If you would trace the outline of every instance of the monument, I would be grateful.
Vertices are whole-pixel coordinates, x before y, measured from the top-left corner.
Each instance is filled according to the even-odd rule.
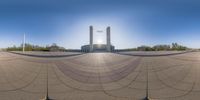
[[[90,41],[89,45],[84,45],[81,47],[81,51],[84,52],[98,52],[105,51],[103,52],[107,51],[105,52],[110,52],[114,51],[114,47],[115,46],[111,45],[111,28],[109,27],[106,28],[106,42],[107,40],[106,44],[95,44],[93,43],[94,39],[93,40],[94,32],[93,26],[90,26],[89,29],[89,41]]]
[[[94,27],[90,26],[90,52],[94,51],[93,50],[93,28]]]
[[[109,51],[110,53],[111,49],[111,45],[110,32],[110,27],[107,27],[106,31],[107,37],[107,51]]]

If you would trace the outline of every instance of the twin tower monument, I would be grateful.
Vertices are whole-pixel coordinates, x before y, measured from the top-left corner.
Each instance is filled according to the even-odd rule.
[[[83,45],[81,48],[82,52],[110,52],[114,51],[114,49],[115,47],[111,45],[111,28],[109,27],[106,28],[106,40],[107,40],[106,44],[95,44],[93,43],[94,39],[93,40],[94,32],[93,26],[90,26],[89,29],[89,41],[90,41],[89,45]]]

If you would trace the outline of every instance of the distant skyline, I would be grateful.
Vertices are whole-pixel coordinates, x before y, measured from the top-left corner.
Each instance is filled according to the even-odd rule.
[[[115,47],[119,49],[128,48],[133,48],[142,45],[147,45],[151,46],[159,44],[170,44],[174,42],[192,48],[200,48],[200,5],[200,1],[196,0],[0,0],[0,48],[4,48],[15,45],[18,46],[23,42],[23,34],[26,33],[26,42],[29,43],[43,46],[48,45],[55,43],[66,48],[75,49],[80,49],[81,45],[89,44],[89,26],[92,24],[95,30],[95,34],[94,38],[96,39],[95,43],[105,43],[105,30],[107,26],[111,26],[111,42]],[[104,32],[96,32],[101,29]]]

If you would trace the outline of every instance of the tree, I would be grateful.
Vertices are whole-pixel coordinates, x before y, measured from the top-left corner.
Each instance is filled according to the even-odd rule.
[[[180,45],[177,43],[172,43],[172,50],[187,50],[188,48],[184,46]]]
[[[146,46],[144,45],[139,47],[138,46],[137,50],[142,51],[153,51],[153,48],[149,47],[151,46]]]
[[[154,47],[153,45],[153,49],[156,51],[169,50],[170,50],[170,45],[155,45]]]

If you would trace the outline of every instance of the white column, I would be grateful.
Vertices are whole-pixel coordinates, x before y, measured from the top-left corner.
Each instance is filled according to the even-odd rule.
[[[89,30],[90,32],[90,52],[93,52],[93,26],[90,26]]]
[[[110,29],[112,28],[108,27],[107,28],[106,30],[107,34],[107,51],[110,52],[111,50],[111,44],[110,33]]]

